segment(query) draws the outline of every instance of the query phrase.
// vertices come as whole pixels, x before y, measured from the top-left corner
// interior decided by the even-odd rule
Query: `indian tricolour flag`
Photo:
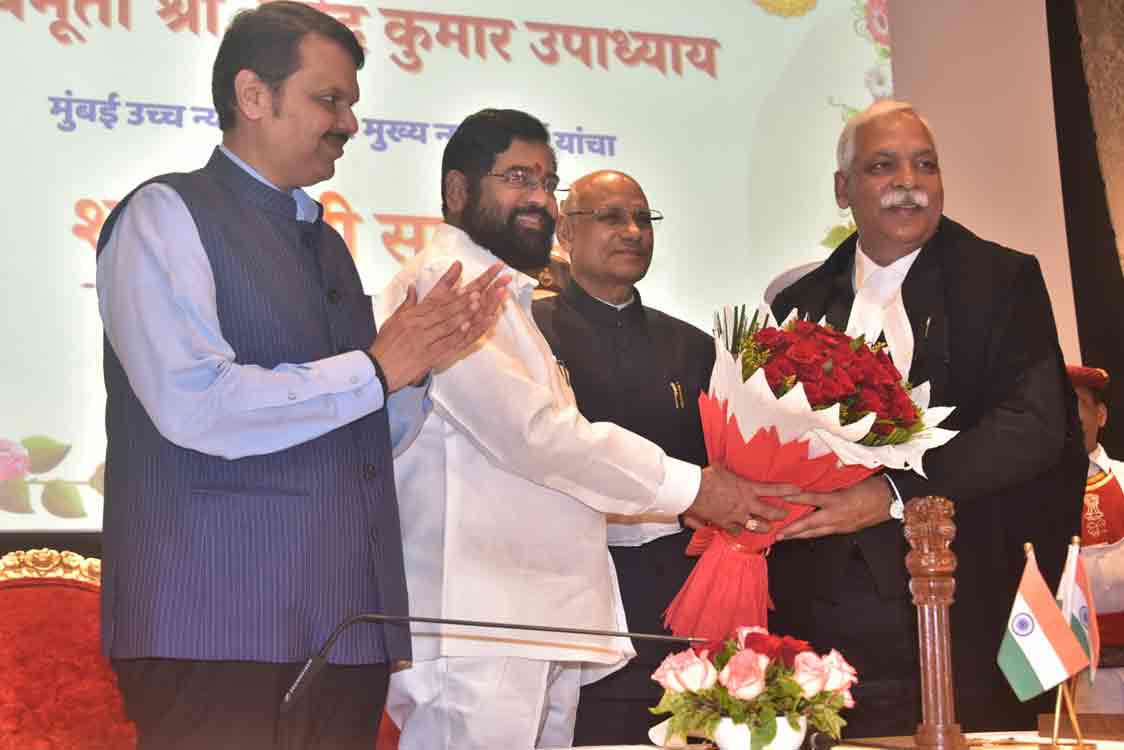
[[[1090,680],[1094,679],[1096,666],[1099,660],[1100,641],[1093,598],[1081,558],[1079,544],[1073,542],[1069,548],[1066,563],[1057,593],[1057,600],[1063,616],[1081,645],[1090,663]]]
[[[1050,689],[1087,666],[1089,660],[1079,641],[1070,628],[1037,567],[1032,550],[1028,550],[1026,564],[998,656],[998,663],[1020,701],[1025,701]]]

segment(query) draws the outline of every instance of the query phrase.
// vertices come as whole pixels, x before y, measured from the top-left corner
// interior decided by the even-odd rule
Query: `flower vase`
[[[723,717],[714,731],[713,739],[720,750],[751,750],[751,733],[749,725],[733,722],[729,717]],[[776,721],[776,735],[771,742],[763,746],[762,750],[798,750],[802,743],[807,729],[807,719],[803,716],[798,718],[799,730],[793,730],[785,716],[777,716]]]

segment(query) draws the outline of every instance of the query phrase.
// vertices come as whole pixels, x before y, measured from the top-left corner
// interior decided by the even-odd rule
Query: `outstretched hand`
[[[687,525],[696,528],[702,522],[714,524],[733,534],[739,533],[746,528],[756,532],[767,532],[772,528],[770,523],[782,520],[786,515],[786,511],[760,498],[763,497],[783,497],[794,502],[802,490],[792,485],[757,482],[741,478],[718,465],[712,465],[702,471],[702,479],[699,490],[694,502],[684,514]]]
[[[868,478],[851,487],[828,493],[813,493],[806,495],[807,503],[815,506],[816,510],[782,529],[778,534],[778,541],[785,539],[810,539],[829,535],[854,532],[888,520],[891,495],[890,487],[882,476],[876,475]]]
[[[386,378],[389,393],[421,379],[434,366],[453,360],[492,327],[507,293],[510,276],[499,275],[504,266],[501,262],[494,264],[469,283],[461,287],[456,286],[462,271],[462,264],[458,261],[452,264],[423,299],[418,301],[416,287],[410,286],[404,301],[382,325],[368,351],[378,362]]]

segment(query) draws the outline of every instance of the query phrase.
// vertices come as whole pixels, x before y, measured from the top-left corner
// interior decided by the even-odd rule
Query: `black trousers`
[[[846,575],[841,577],[841,590],[834,592],[833,599],[823,599],[807,594],[807,587],[795,592],[776,590],[772,592],[777,609],[770,613],[769,631],[779,635],[788,635],[809,641],[817,653],[822,655],[836,648],[858,672],[858,684],[851,689],[857,707],[842,712],[847,724],[843,731],[843,738],[913,735],[920,720],[920,672],[917,637],[917,615],[907,590],[900,597],[884,598],[879,595],[868,565],[856,548],[847,561]]]
[[[298,663],[275,663],[162,659],[112,660],[127,715],[137,726],[138,750],[300,750],[373,749],[385,701],[389,675],[386,664],[351,666],[329,665],[320,672],[295,706],[283,716],[279,711],[282,698],[304,664]]]

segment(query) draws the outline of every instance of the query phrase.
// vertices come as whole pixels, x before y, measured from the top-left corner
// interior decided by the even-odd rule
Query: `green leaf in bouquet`
[[[738,653],[740,649],[737,640],[732,637],[725,642],[725,645],[721,655],[722,659],[722,667],[717,667],[719,671],[727,664],[732,657]]]
[[[33,512],[30,503],[29,485],[21,477],[0,482],[0,510],[12,513],[26,514]]]
[[[786,700],[794,702],[803,694],[800,685],[790,674],[786,674],[777,678],[774,683],[778,699]]]
[[[21,443],[28,452],[30,459],[30,474],[41,474],[51,470],[58,466],[66,456],[71,448],[69,444],[61,443],[47,436],[37,435],[23,439]]]
[[[654,707],[649,709],[652,714],[659,714],[668,713],[674,711],[676,693],[665,689],[658,704]]]
[[[879,435],[873,432],[868,433],[863,439],[858,442],[869,447],[877,447],[889,445],[899,445],[904,443],[911,439],[915,433],[921,429],[922,425],[920,421],[916,423],[916,429],[908,429],[897,426],[890,433],[883,435]],[[886,424],[894,424],[889,420],[878,420],[879,423]]]
[[[776,715],[773,709],[768,706],[764,706],[758,713],[758,723],[752,728],[751,735],[751,746],[752,750],[759,750],[769,744],[776,736],[777,731],[776,720]]]
[[[752,718],[752,712],[746,702],[731,698],[729,706],[724,706],[723,715],[727,716],[736,723],[749,724]]]
[[[104,480],[105,464],[100,462],[88,481],[91,487],[104,497]]]
[[[81,496],[77,488],[70,482],[63,480],[52,480],[44,485],[41,500],[43,506],[50,514],[63,518],[79,518],[87,516]]]
[[[686,736],[688,733],[711,732],[721,717],[715,689],[698,693],[674,693],[670,691],[665,691],[666,705],[663,698],[660,705],[664,705],[672,715],[669,720],[669,734]]]
[[[813,706],[808,718],[809,724],[819,731],[827,734],[836,739],[840,739],[842,728],[847,724],[839,714],[837,709],[831,709],[821,702]]]

